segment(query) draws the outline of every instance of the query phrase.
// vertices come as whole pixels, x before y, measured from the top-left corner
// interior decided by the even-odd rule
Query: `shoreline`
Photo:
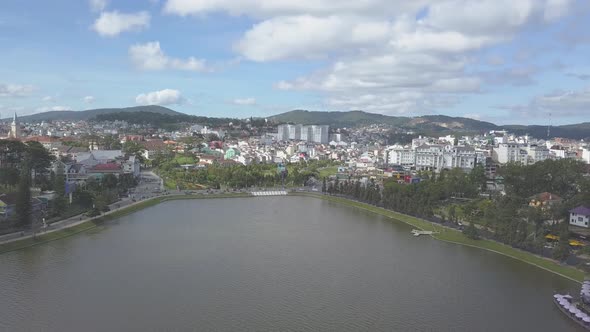
[[[581,283],[584,279],[584,272],[576,268],[562,265],[552,260],[491,240],[486,239],[472,240],[467,238],[459,231],[426,221],[415,217],[345,198],[311,193],[290,193],[292,195],[312,197],[358,208],[382,215],[407,224],[422,230],[431,230],[440,232],[429,236],[444,242],[470,247],[488,251],[508,257],[531,265],[560,276],[574,282]]]
[[[101,215],[82,220],[80,222],[39,234],[34,238],[30,235],[5,242],[0,244],[0,255],[6,253],[48,243],[78,234],[95,228],[110,220],[124,216],[167,201],[177,200],[198,199],[229,198],[240,198],[255,197],[248,194],[238,193],[234,194],[213,194],[205,196],[199,195],[173,195],[153,197],[118,209],[107,212]]]
[[[459,231],[439,225],[411,216],[345,198],[305,192],[290,192],[289,196],[301,196],[315,198],[350,206],[381,215],[423,230],[431,230],[439,232],[430,236],[441,241],[489,251],[526,263],[555,274],[574,282],[581,283],[584,279],[584,272],[572,267],[560,265],[556,262],[495,241],[485,239],[475,240],[468,239]],[[176,200],[228,198],[249,198],[254,196],[244,193],[234,194],[190,195],[173,195],[156,197],[108,212],[100,216],[93,217],[75,224],[48,232],[39,234],[36,238],[28,237],[0,244],[0,254],[11,252],[43,244],[75,235],[95,228],[110,220],[121,217],[146,208],[157,205],[163,202]]]

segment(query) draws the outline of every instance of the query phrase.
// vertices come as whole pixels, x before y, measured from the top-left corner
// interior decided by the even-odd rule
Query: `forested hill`
[[[90,120],[98,122],[105,121],[124,121],[131,124],[150,125],[161,127],[166,127],[167,125],[185,123],[191,123],[212,126],[226,125],[230,122],[239,123],[241,120],[228,118],[218,118],[199,116],[188,115],[183,113],[176,112],[176,114],[164,114],[145,111],[140,111],[138,112],[122,112],[103,114],[98,115]]]
[[[539,138],[546,138],[548,126],[532,125],[528,126],[520,125],[507,125],[501,126],[488,122],[462,117],[453,117],[441,115],[431,115],[415,117],[400,117],[369,113],[361,111],[339,112],[323,112],[299,110],[295,110],[273,116],[269,118],[274,123],[319,124],[329,125],[333,127],[353,127],[370,124],[388,124],[392,126],[409,130],[428,135],[459,133],[481,133],[491,130],[504,130],[521,135],[527,134]],[[577,139],[590,139],[590,122],[577,124],[556,126],[550,126],[550,137],[561,137]]]
[[[362,111],[336,112],[323,112],[299,110],[295,110],[273,116],[270,119],[275,122],[285,123],[318,124],[330,125],[334,127],[354,127],[359,125],[376,124],[387,124],[398,127],[419,129],[433,131],[447,131],[452,130],[473,131],[477,131],[497,129],[497,125],[487,122],[461,117],[454,117],[439,115],[433,115],[417,117],[400,117],[369,113]]]
[[[166,115],[184,115],[183,113],[177,112],[168,108],[156,105],[149,105],[147,106],[139,106],[123,108],[109,108],[93,109],[82,111],[52,111],[34,114],[33,115],[25,116],[18,118],[23,122],[29,122],[52,121],[58,120],[67,121],[72,121],[89,120],[98,116],[101,115],[116,113],[125,113],[148,112]]]

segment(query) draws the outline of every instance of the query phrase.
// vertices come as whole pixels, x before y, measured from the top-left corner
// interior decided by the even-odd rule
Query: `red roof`
[[[92,168],[93,170],[106,171],[114,171],[122,169],[120,168],[122,167],[118,164],[112,163],[108,163],[104,164],[99,164],[95,166]]]

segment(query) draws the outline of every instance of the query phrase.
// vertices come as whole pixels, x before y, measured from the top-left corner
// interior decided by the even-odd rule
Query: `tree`
[[[145,148],[137,142],[135,141],[127,141],[123,144],[122,151],[128,156],[135,156],[139,162],[143,164],[144,162],[143,152],[145,151]]]
[[[65,197],[66,192],[65,191],[65,187],[66,185],[65,180],[65,176],[62,169],[58,168],[58,172],[55,174],[53,186],[56,196],[53,202],[52,209],[54,215],[60,215],[66,210],[67,206],[67,200]]]
[[[17,223],[22,227],[29,227],[32,223],[32,210],[31,197],[32,199],[30,188],[31,184],[30,169],[26,160],[23,166],[23,173],[19,182],[18,187],[16,199],[16,215]]]
[[[327,189],[326,180],[325,176],[323,179],[322,186],[322,192],[325,193]]]
[[[38,177],[47,175],[48,171],[52,163],[55,159],[43,145],[35,141],[31,141],[26,143],[27,154],[26,154],[29,161],[29,166],[35,175],[34,180]]]
[[[474,240],[478,240],[480,237],[478,229],[476,228],[474,223],[470,221],[468,227],[464,228],[463,230],[463,234],[470,239]]]
[[[113,189],[117,188],[118,182],[118,181],[117,177],[113,174],[106,174],[102,179],[101,184],[102,182],[102,186],[108,189]]]
[[[568,224],[564,223],[561,227],[560,232],[559,241],[553,251],[553,258],[560,261],[564,261],[568,258],[570,254],[569,239],[569,233]]]

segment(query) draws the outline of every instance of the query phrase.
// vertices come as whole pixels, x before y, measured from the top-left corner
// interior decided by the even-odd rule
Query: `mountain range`
[[[335,127],[352,127],[360,125],[377,124],[385,124],[427,135],[435,135],[457,133],[481,133],[492,130],[505,130],[520,135],[527,134],[539,138],[546,138],[549,128],[549,137],[561,137],[577,139],[590,138],[590,122],[576,124],[555,126],[525,125],[498,125],[488,122],[462,117],[453,117],[442,115],[430,115],[414,117],[400,117],[369,113],[362,111],[336,112],[323,112],[299,110],[295,110],[273,116],[268,119],[274,122],[279,123],[313,124],[328,125]]]
[[[498,125],[488,122],[462,117],[453,117],[442,115],[432,115],[412,117],[392,116],[370,113],[362,111],[332,112],[309,111],[303,110],[294,110],[272,116],[267,119],[273,123],[288,123],[329,125],[333,127],[354,127],[359,125],[382,124],[387,124],[394,127],[427,135],[439,135],[455,133],[481,133],[492,130],[506,130],[521,135],[527,134],[539,138],[547,138],[548,128],[550,137],[561,137],[577,139],[590,139],[590,122],[576,124],[555,126],[523,125]],[[162,106],[151,105],[122,108],[109,108],[93,109],[82,111],[53,111],[40,113],[18,118],[23,122],[34,122],[59,120],[70,121],[90,120],[103,117],[108,114],[139,112],[146,112],[172,116],[188,116],[184,114]],[[214,119],[203,117],[191,117],[195,120]]]
[[[19,117],[20,122],[30,122],[53,121],[57,120],[68,121],[74,121],[89,120],[94,118],[99,115],[125,112],[123,113],[132,112],[148,112],[169,115],[185,115],[184,113],[178,112],[162,106],[154,105],[147,106],[140,106],[121,108],[109,108],[93,109],[81,111],[49,111],[26,116]]]

